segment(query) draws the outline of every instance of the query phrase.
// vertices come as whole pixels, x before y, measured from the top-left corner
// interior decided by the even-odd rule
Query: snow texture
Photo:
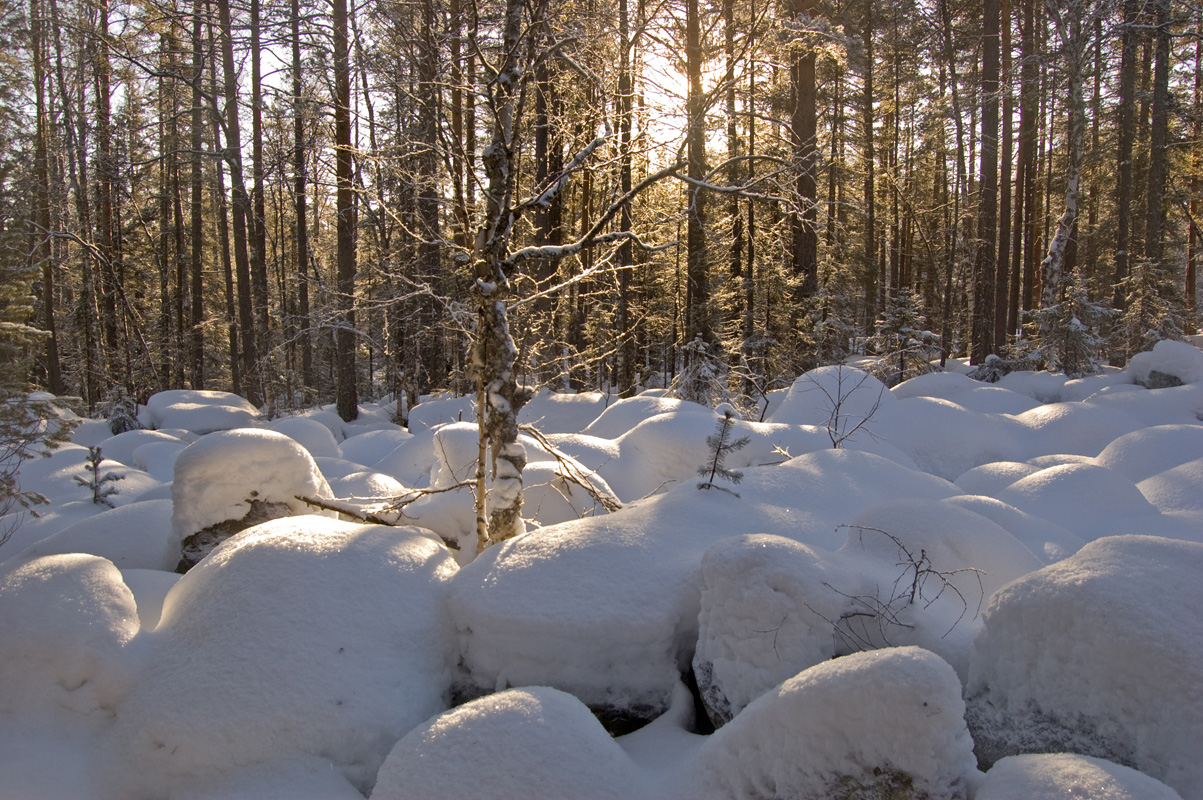
[[[160,795],[174,785],[235,767],[284,762],[299,753],[328,759],[361,790],[369,787],[390,746],[410,729],[446,707],[453,637],[444,606],[445,588],[456,567],[443,545],[419,529],[361,525],[310,516],[277,520],[252,528],[226,541],[168,591],[158,628],[144,636],[144,667],[136,677],[136,687],[118,711],[115,736],[125,757],[116,763],[109,780],[127,780],[130,796]]]
[[[310,509],[297,496],[331,497],[330,489],[309,452],[294,440],[281,433],[256,429],[239,429],[211,434],[188,446],[176,460],[172,490],[173,512],[172,527],[178,541],[220,522],[243,519],[251,509],[251,501],[287,506],[295,514],[309,513]]]
[[[699,795],[817,800],[924,797],[936,800],[967,798],[976,772],[971,740],[964,722],[961,686],[952,668],[933,654],[918,648],[905,647],[852,655],[811,667],[757,700],[707,741],[699,757]]]
[[[1152,537],[1126,536],[1098,539],[1067,559],[1021,578],[994,595],[972,649],[966,695],[979,758],[988,765],[1004,756],[1027,752],[1079,752],[1132,766],[1174,787],[1185,798],[1203,798],[1203,584],[1197,579],[1203,568],[1203,545]]]
[[[248,401],[236,395],[220,391],[204,390],[169,390],[152,395],[138,413],[138,421],[149,429],[182,428],[198,434],[202,434],[247,426],[258,419],[257,411]]]
[[[1092,800],[1181,800],[1180,795],[1164,784],[1135,770],[1102,759],[1070,754],[1027,754],[1007,757],[998,762],[986,775],[975,796],[975,800],[1063,800],[1067,798],[1088,798]]]

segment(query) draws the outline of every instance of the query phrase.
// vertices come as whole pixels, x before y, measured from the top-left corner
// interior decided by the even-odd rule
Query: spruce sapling
[[[743,448],[751,440],[746,436],[731,440],[731,433],[735,420],[734,412],[729,406],[721,407],[724,416],[718,421],[715,434],[707,437],[707,443],[710,449],[711,457],[708,464],[699,467],[698,474],[707,479],[698,484],[698,489],[720,489],[739,496],[737,493],[715,484],[714,480],[718,477],[738,485],[744,474],[740,471],[724,467],[724,462],[727,455]]]
[[[77,485],[88,488],[92,491],[92,499],[95,504],[113,508],[114,504],[109,498],[117,493],[117,489],[111,484],[124,478],[124,475],[117,475],[110,473],[103,476],[99,474],[99,467],[103,459],[100,447],[89,447],[89,458],[84,468],[89,473],[89,477],[74,476]]]

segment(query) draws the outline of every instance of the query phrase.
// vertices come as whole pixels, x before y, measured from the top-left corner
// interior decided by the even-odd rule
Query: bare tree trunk
[[[57,396],[65,393],[60,361],[54,311],[55,301],[55,282],[53,256],[49,236],[52,226],[49,157],[48,151],[49,119],[47,104],[47,53],[43,14],[38,0],[30,0],[30,34],[34,72],[36,125],[35,130],[35,176],[37,181],[35,218],[40,229],[32,233],[36,244],[32,252],[32,263],[40,266],[41,277],[42,325],[47,334],[44,361],[46,389]]]
[[[258,405],[263,401],[263,388],[258,373],[258,346],[253,311],[247,225],[252,216],[251,202],[247,193],[242,164],[240,127],[238,105],[238,89],[234,57],[229,0],[217,0],[221,41],[225,100],[226,138],[225,159],[230,171],[233,206],[233,235],[234,263],[237,282],[238,315],[241,338],[241,354],[243,387],[251,404]]]
[[[1169,106],[1170,36],[1171,12],[1169,0],[1156,0],[1152,3],[1154,11],[1154,67],[1152,99],[1149,162],[1144,257],[1162,267],[1164,233],[1166,222],[1164,202],[1169,170]]]
[[[310,254],[307,215],[307,192],[304,89],[301,56],[301,41],[299,0],[290,0],[293,112],[293,164],[296,258],[295,266],[298,279],[298,313],[300,320],[301,375],[306,397],[310,396],[315,383],[313,363],[313,342],[311,332],[309,269]]]
[[[1133,149],[1135,134],[1136,76],[1138,55],[1136,26],[1139,9],[1138,0],[1125,0],[1123,7],[1124,18],[1121,33],[1121,54],[1118,108],[1118,139],[1116,209],[1116,240],[1113,306],[1120,310],[1127,304],[1121,284],[1130,272],[1130,223],[1133,182]]]
[[[252,175],[253,185],[248,225],[253,304],[259,354],[265,354],[271,351],[268,306],[269,302],[266,257],[266,237],[263,135],[263,102],[262,97],[260,0],[250,0],[250,34],[252,137]],[[261,368],[257,373],[262,391],[267,392],[266,379],[269,371]]]
[[[1047,255],[1041,265],[1042,307],[1049,308],[1058,302],[1064,278],[1063,274],[1064,262],[1078,216],[1081,163],[1085,144],[1085,106],[1083,86],[1084,26],[1084,12],[1076,2],[1063,17],[1052,4],[1053,0],[1046,0],[1046,6],[1054,20],[1061,43],[1067,83],[1068,127],[1068,159],[1066,175],[1065,210],[1060,218]],[[1041,332],[1046,339],[1051,333],[1046,322]]]
[[[333,47],[335,78],[335,116],[336,182],[337,303],[338,313],[335,332],[336,404],[339,416],[345,421],[356,420],[358,413],[358,398],[354,302],[356,273],[355,231],[356,217],[354,204],[350,106],[350,72],[348,26],[348,8],[346,0],[333,0]]]
[[[862,105],[862,135],[864,142],[864,153],[863,160],[865,173],[864,186],[865,230],[864,277],[865,331],[871,332],[875,323],[878,307],[877,301],[878,289],[876,278],[876,253],[875,174],[876,164],[874,128],[875,116],[873,104],[874,90],[874,61],[873,44],[875,31],[873,10],[874,0],[866,0],[864,27],[862,33],[862,43],[865,55],[865,72]]]
[[[817,290],[817,129],[816,90],[815,75],[816,57],[813,49],[805,48],[794,54],[792,66],[793,112],[791,123],[792,146],[798,169],[796,187],[800,208],[791,219],[793,274],[799,282],[797,300],[811,298]],[[814,0],[794,0],[793,14],[799,23],[805,24],[816,7]]]
[[[686,341],[692,341],[700,337],[707,345],[713,341],[709,302],[709,273],[705,232],[706,216],[705,206],[706,194],[694,183],[688,190],[687,232]],[[701,80],[703,57],[700,11],[698,0],[687,0],[686,67],[688,84],[687,107],[687,142],[688,176],[695,181],[704,181],[707,172],[705,136],[705,101]]]
[[[1014,78],[1011,54],[1011,40],[1012,17],[1010,0],[1002,0],[1000,34],[1003,102],[998,219],[999,228],[995,283],[994,338],[994,352],[1001,352],[1006,344],[1008,300],[1008,280],[1010,275],[1011,217],[1011,166],[1013,159]]]
[[[999,33],[1000,11],[998,0],[985,0],[983,16],[981,87],[981,151],[977,254],[975,266],[972,314],[971,363],[980,364],[994,351],[995,278],[997,266],[997,205],[999,105],[998,100],[999,76]]]
[[[202,85],[204,58],[202,34],[202,0],[193,0],[192,39],[192,105],[190,117],[190,143],[192,151],[190,181],[190,193],[191,259],[190,263],[191,297],[187,361],[190,366],[190,378],[192,389],[204,389],[204,346],[203,259],[204,244],[203,181],[203,166],[202,157],[204,122]]]
[[[515,216],[513,209],[516,175],[515,153],[520,65],[519,57],[525,35],[522,0],[507,0],[503,29],[502,54],[493,91],[492,106],[494,116],[491,142],[482,155],[487,180],[485,224],[477,235],[475,278],[471,292],[478,326],[470,360],[477,387],[477,407],[480,447],[476,476],[477,551],[524,532],[526,527],[521,516],[522,494],[522,472],[526,462],[525,448],[518,442],[518,414],[529,394],[518,386],[514,369],[517,352],[508,327],[506,299],[511,285],[504,269]],[[492,488],[485,493],[486,468],[491,465]],[[541,3],[532,16],[541,18]]]

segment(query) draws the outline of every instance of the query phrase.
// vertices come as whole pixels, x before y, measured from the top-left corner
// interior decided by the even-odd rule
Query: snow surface
[[[850,368],[815,370],[770,398],[768,422],[736,421],[730,435],[749,440],[723,464],[742,478],[698,489],[721,414],[653,391],[633,398],[537,393],[521,414],[548,438],[524,435],[527,533],[476,557],[472,490],[477,442],[471,397],[427,400],[409,409],[409,430],[395,423],[395,405],[362,403],[358,420],[345,424],[329,406],[267,421],[240,398],[218,392],[162,392],[138,412],[147,429],[112,436],[102,420],[85,420],[60,450],[22,465],[21,485],[50,499],[0,550],[0,797],[105,800],[403,797],[591,798],[876,797],[911,787],[928,796],[986,800],[1077,796],[1203,799],[1203,674],[1203,554],[1203,353],[1160,345],[1125,369],[1079,379],[1015,372],[988,386],[955,372],[917,377],[889,391]],[[291,515],[235,534],[183,577],[172,573],[183,535],[246,514],[253,499],[281,506]],[[295,494],[319,494],[392,515],[407,528],[339,521],[299,503]],[[81,486],[90,447],[99,447],[103,474],[121,475],[110,511]],[[1185,384],[1151,391],[1136,383],[1155,369]],[[386,504],[433,489],[401,510]]]

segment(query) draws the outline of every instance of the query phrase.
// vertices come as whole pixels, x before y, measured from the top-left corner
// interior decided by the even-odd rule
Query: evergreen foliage
[[[30,400],[25,397],[14,397],[0,403],[0,521],[0,546],[9,540],[23,520],[23,513],[16,513],[19,509],[37,517],[36,507],[47,502],[44,495],[21,489],[19,475],[21,466],[26,460],[45,455],[67,441],[76,423],[62,418],[58,409],[49,402],[42,400]]]
[[[728,455],[741,449],[749,443],[751,437],[745,436],[732,440],[731,435],[735,420],[734,410],[728,407],[724,409],[722,418],[718,421],[715,434],[707,437],[707,444],[710,449],[709,463],[698,468],[698,474],[706,479],[698,484],[698,489],[718,489],[729,492],[738,496],[738,494],[715,483],[716,478],[736,484],[741,482],[743,475],[741,471],[724,467],[725,460]]]
[[[104,459],[100,447],[89,447],[89,457],[84,469],[89,473],[88,477],[75,476],[76,484],[91,490],[93,503],[113,508],[114,504],[109,498],[117,494],[117,490],[112,484],[124,478],[124,476],[111,473],[101,475],[99,471],[100,466]]]
[[[1097,373],[1102,363],[1102,350],[1105,340],[1101,333],[1103,324],[1115,314],[1109,306],[1090,299],[1086,277],[1081,270],[1075,270],[1065,290],[1065,295],[1061,302],[1041,309],[1036,315],[1035,348],[1026,354],[1026,358],[1044,366],[1051,371],[1060,371],[1072,378]]]
[[[920,298],[909,289],[903,289],[888,299],[876,322],[874,334],[870,341],[874,349],[882,358],[876,369],[877,377],[889,386],[895,386],[908,378],[934,370],[931,361],[940,355],[939,335],[927,329],[927,319],[922,312]]]
[[[1148,259],[1141,259],[1134,264],[1130,273],[1120,284],[1123,293],[1127,300],[1124,310],[1112,329],[1109,343],[1114,357],[1125,362],[1137,353],[1149,350],[1160,340],[1181,340],[1187,323],[1181,310],[1182,306],[1172,275],[1157,263]]]

